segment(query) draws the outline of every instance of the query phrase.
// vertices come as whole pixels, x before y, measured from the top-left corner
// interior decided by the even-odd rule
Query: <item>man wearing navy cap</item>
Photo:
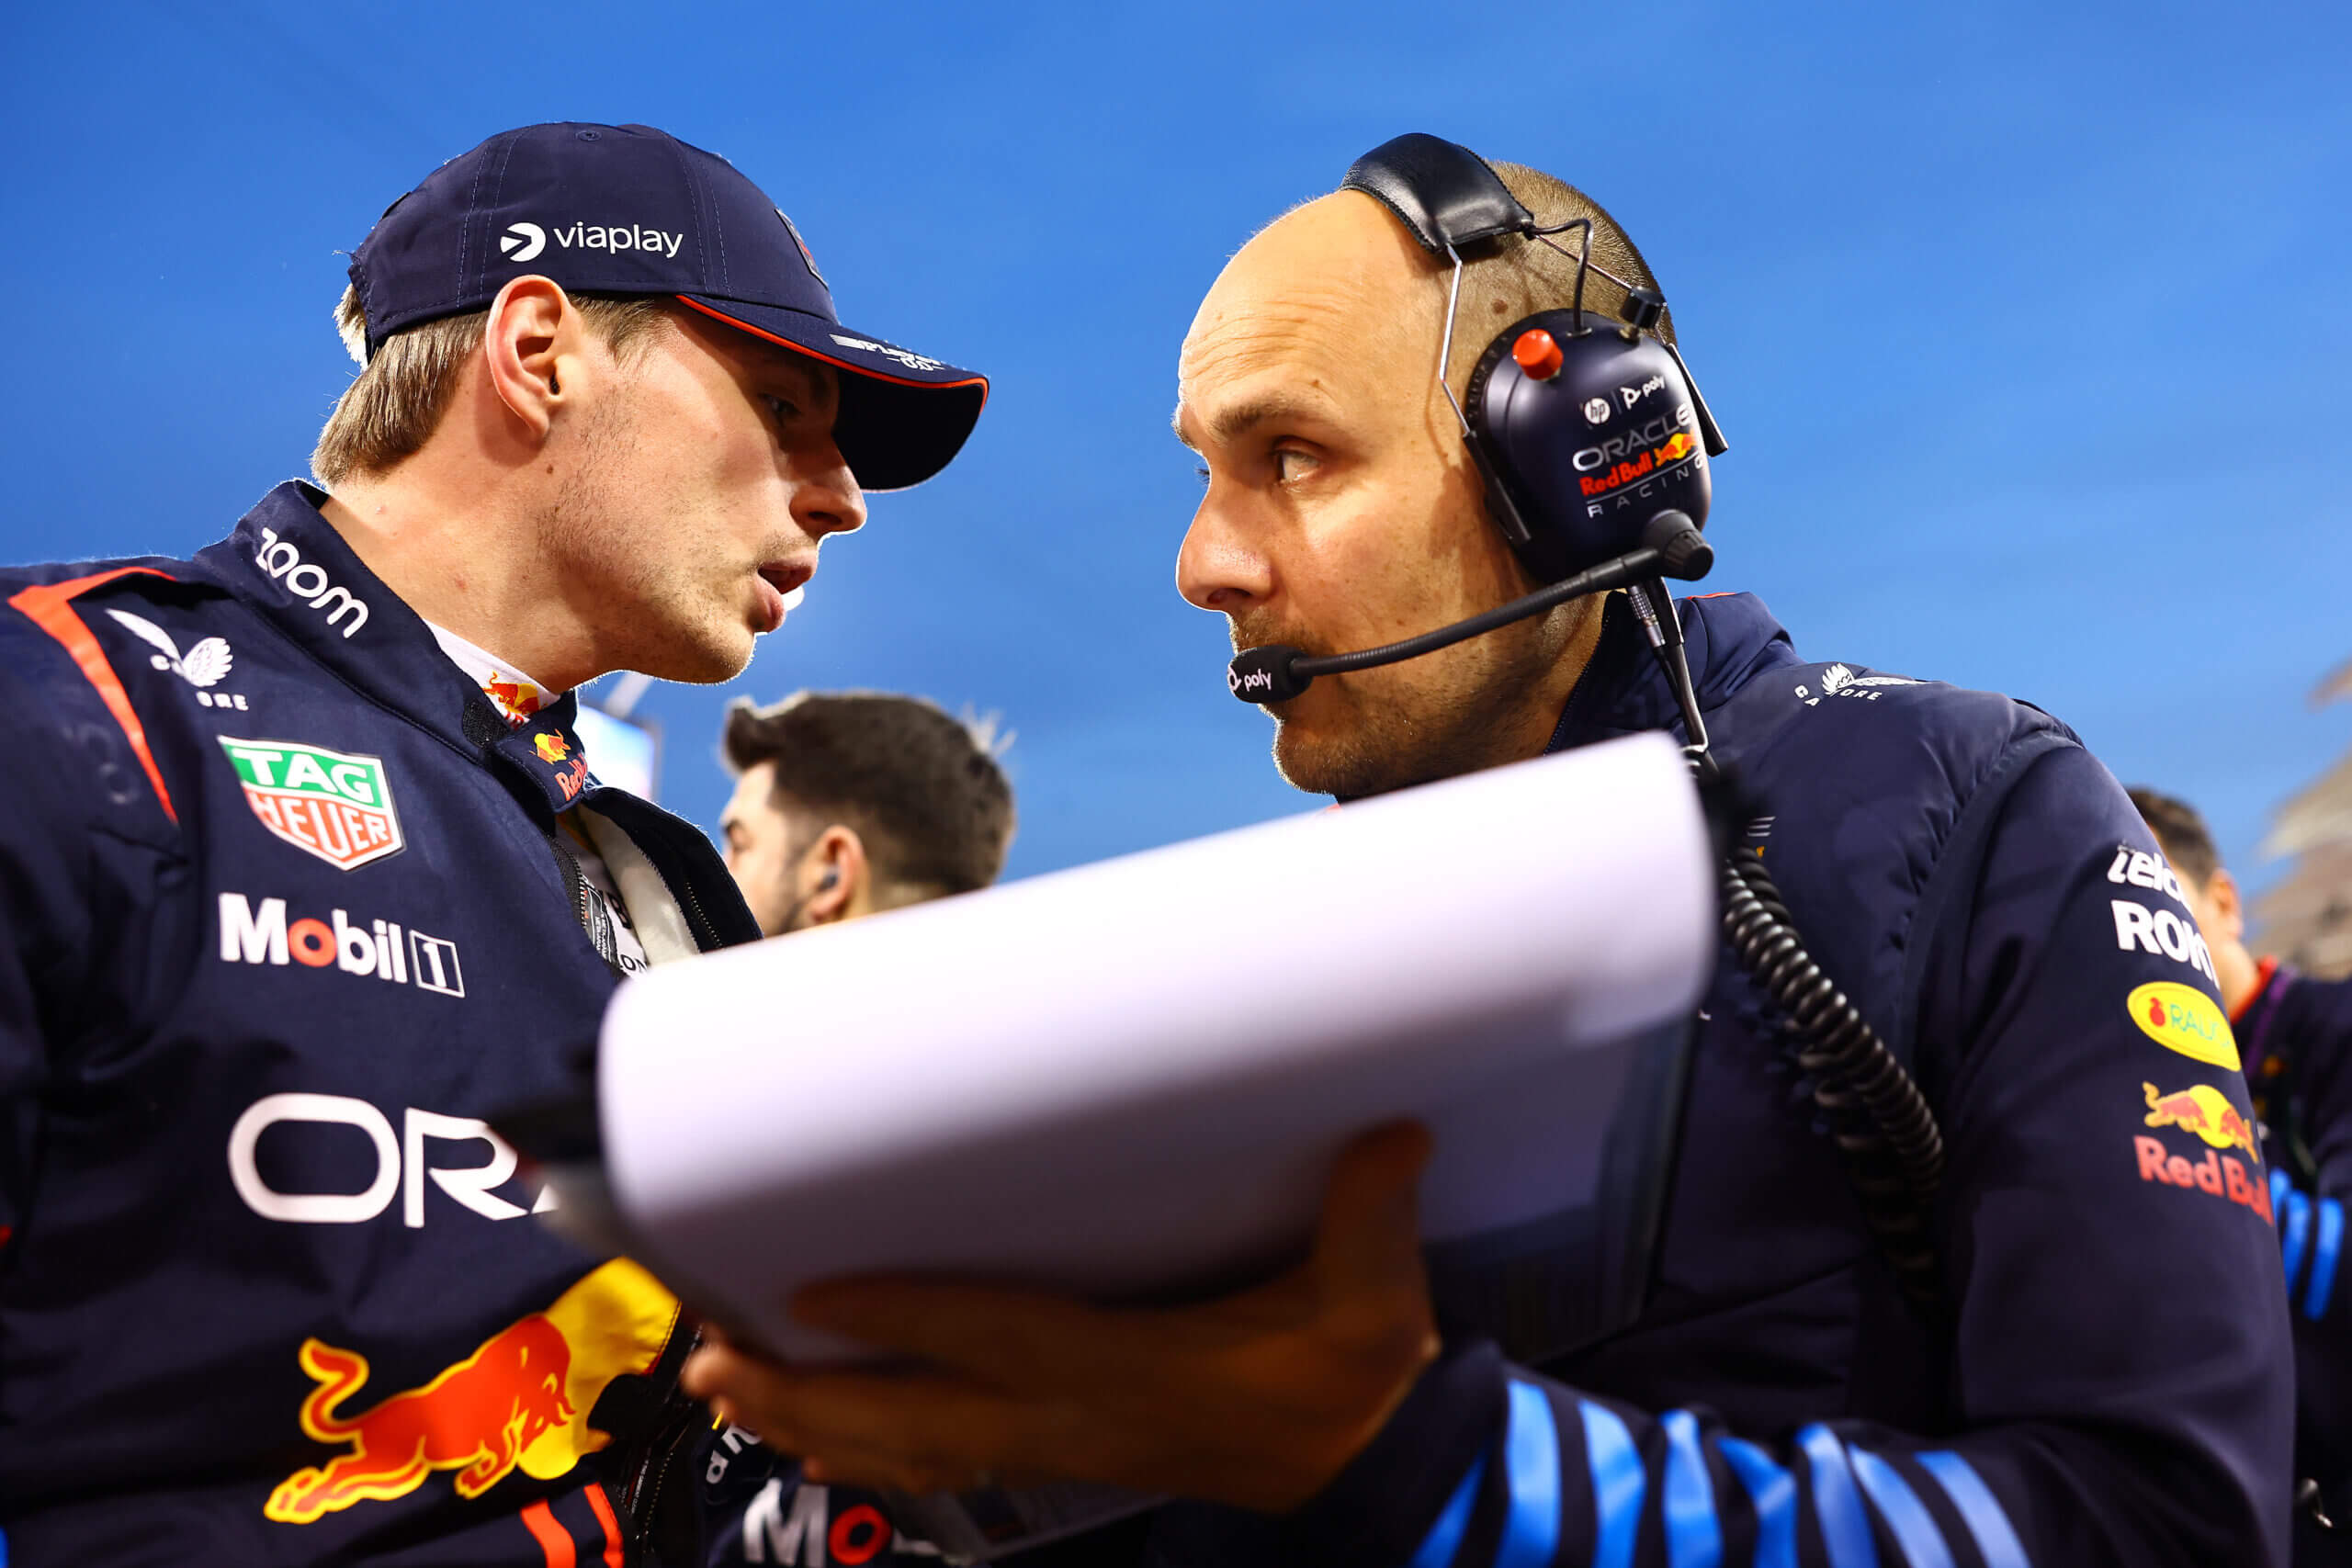
[[[504,132],[444,166],[388,211],[355,254],[339,320],[362,367],[319,440],[315,487],[288,482],[196,558],[40,566],[0,572],[0,1559],[17,1564],[680,1562],[677,1438],[702,1424],[673,1385],[687,1347],[675,1301],[630,1262],[582,1253],[525,1217],[548,1201],[485,1118],[575,1090],[607,994],[628,970],[760,934],[700,831],[597,781],[572,725],[575,686],[621,667],[695,682],[732,677],[815,570],[820,541],[865,522],[864,492],[920,483],[955,457],[985,401],[985,379],[837,321],[828,287],[788,219],[727,162],[647,128],[558,124]]]

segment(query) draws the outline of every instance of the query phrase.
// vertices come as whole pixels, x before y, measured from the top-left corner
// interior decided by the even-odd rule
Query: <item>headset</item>
[[[1697,579],[1711,570],[1713,551],[1701,536],[1712,495],[1708,460],[1728,447],[1676,347],[1661,332],[1667,303],[1654,288],[1618,276],[1592,259],[1592,219],[1543,226],[1475,152],[1434,136],[1414,132],[1391,140],[1355,161],[1340,184],[1379,200],[1431,255],[1452,261],[1445,323],[1435,372],[1483,483],[1487,512],[1528,571],[1546,586],[1487,613],[1406,640],[1352,653],[1311,658],[1279,644],[1245,650],[1228,667],[1228,688],[1241,700],[1264,705],[1295,698],[1318,675],[1342,673],[1414,658],[1544,612],[1568,599],[1625,586],[1683,708],[1693,766],[1710,777],[1707,744],[1663,578]],[[1512,324],[1486,345],[1467,383],[1466,407],[1447,381],[1464,262],[1513,237],[1550,246],[1577,263],[1571,307],[1539,311]],[[1619,288],[1623,304],[1614,322],[1584,306],[1589,275],[1595,272]],[[1580,245],[1573,254],[1552,237],[1580,230]]]
[[[1623,587],[1679,704],[1691,772],[1719,815],[1737,808],[1738,791],[1711,754],[1676,612],[1663,580],[1703,578],[1713,559],[1702,533],[1713,494],[1709,460],[1728,448],[1675,344],[1662,332],[1667,304],[1656,288],[1617,276],[1591,258],[1592,219],[1543,226],[1475,152],[1431,135],[1412,133],[1387,141],[1354,162],[1340,185],[1379,199],[1426,251],[1453,264],[1436,374],[1484,483],[1487,510],[1527,570],[1545,586],[1488,612],[1385,647],[1313,658],[1283,644],[1244,650],[1227,667],[1228,688],[1241,700],[1264,705],[1298,696],[1315,679],[1416,658],[1589,594]],[[1789,1050],[1844,1154],[1869,1227],[1906,1300],[1932,1322],[1944,1314],[1939,1267],[1926,1225],[1945,1163],[1939,1126],[1915,1081],[1850,1001],[1809,956],[1777,888],[1754,851],[1733,851],[1719,871],[1723,923],[1727,943],[1779,1010]],[[1553,236],[1581,230],[1571,304],[1514,321],[1484,348],[1459,400],[1447,379],[1464,262],[1513,236],[1570,254]],[[1587,279],[1595,272],[1619,287],[1623,301],[1614,322],[1585,308]]]

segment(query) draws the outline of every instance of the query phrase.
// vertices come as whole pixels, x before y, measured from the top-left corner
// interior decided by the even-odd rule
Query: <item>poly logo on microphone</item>
[[[514,263],[526,262],[537,257],[544,249],[547,238],[545,231],[538,225],[526,221],[519,221],[511,225],[500,240],[501,252]]]
[[[1630,410],[1652,391],[1662,389],[1664,386],[1663,376],[1653,376],[1637,387],[1622,386],[1617,389],[1625,408]]]

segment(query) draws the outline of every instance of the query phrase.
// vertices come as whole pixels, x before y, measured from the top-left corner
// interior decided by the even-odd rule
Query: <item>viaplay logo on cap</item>
[[[612,252],[637,251],[674,260],[683,243],[684,234],[634,224],[596,225],[575,220],[567,227],[560,224],[551,229],[528,221],[514,221],[499,238],[501,252],[509,262],[525,263],[539,256],[551,240],[561,250],[582,249]]]

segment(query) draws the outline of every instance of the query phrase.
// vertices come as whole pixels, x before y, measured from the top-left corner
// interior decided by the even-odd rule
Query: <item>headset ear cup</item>
[[[1526,513],[1512,494],[1508,481],[1500,472],[1485,438],[1482,413],[1486,389],[1496,363],[1509,352],[1510,340],[1508,335],[1491,341],[1474,367],[1465,389],[1464,410],[1467,425],[1464,439],[1481,478],[1487,513],[1531,573],[1544,581],[1558,580],[1540,568],[1536,559],[1542,553]]]
[[[1630,333],[1593,314],[1554,309],[1516,321],[1490,342],[1473,369],[1464,410],[1491,491],[1507,497],[1524,539],[1503,527],[1523,564],[1540,581],[1554,582],[1640,547],[1647,522],[1662,511],[1679,510],[1703,527],[1712,493],[1697,401],[1672,350],[1654,335]],[[1550,375],[1530,375],[1513,356],[1521,336],[1538,329],[1550,334],[1559,357]]]
[[[1516,551],[1523,555],[1534,540],[1514,499],[1478,440],[1465,433],[1464,443],[1481,479],[1487,513]]]
[[[1569,563],[1558,539],[1544,526],[1541,506],[1521,506],[1509,479],[1502,473],[1487,435],[1486,407],[1487,392],[1497,366],[1508,358],[1520,333],[1514,328],[1491,341],[1473,368],[1465,389],[1464,412],[1470,428],[1464,437],[1483,480],[1487,511],[1532,577],[1544,583],[1564,580],[1585,563]]]

